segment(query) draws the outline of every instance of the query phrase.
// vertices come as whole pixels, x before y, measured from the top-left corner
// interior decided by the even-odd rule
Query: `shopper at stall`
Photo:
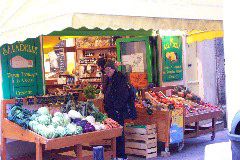
[[[116,65],[115,65],[114,61],[110,60],[108,60],[105,65],[105,69],[104,69],[106,76],[107,74],[106,86],[104,94],[104,108],[109,117],[116,121],[122,126],[124,126],[124,119],[126,111],[127,101],[128,103],[129,93],[127,80],[126,78],[121,72],[117,71]],[[117,157],[122,159],[126,159],[125,150],[124,134],[123,132],[122,136],[117,138]]]
[[[107,78],[104,71],[104,67],[106,63],[106,59],[104,58],[100,58],[97,60],[97,64],[100,69],[101,73],[101,78],[102,90],[104,94],[106,84],[106,80]]]

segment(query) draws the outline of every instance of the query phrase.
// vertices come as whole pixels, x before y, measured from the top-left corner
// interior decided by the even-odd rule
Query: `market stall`
[[[155,88],[150,91],[149,90],[146,94],[146,98],[148,98],[154,103],[155,107],[160,108],[158,109],[170,107],[168,106],[172,104],[174,108],[183,108],[184,110],[184,120],[185,132],[184,136],[185,138],[196,137],[202,134],[212,133],[212,135],[211,139],[213,140],[215,137],[215,127],[217,119],[221,118],[223,114],[222,110],[221,108],[202,101],[201,98],[195,95],[185,88],[186,87],[180,86],[168,86],[170,87],[165,87]],[[211,120],[211,125],[209,126],[203,127],[205,126],[200,126],[199,122],[206,120],[210,120],[209,119]],[[165,94],[167,95],[169,96],[165,96]]]
[[[142,124],[156,124],[157,134],[157,140],[160,142],[164,142],[164,151],[160,153],[163,156],[169,156],[170,154],[169,150],[170,144],[178,144],[178,150],[182,149],[184,145],[184,139],[188,138],[197,137],[204,134],[212,133],[211,140],[214,140],[215,136],[216,126],[216,121],[222,117],[223,113],[221,108],[202,101],[200,98],[192,93],[183,86],[169,86],[167,87],[156,87],[141,91],[145,93],[143,93],[143,97],[139,97],[139,99],[136,103],[138,118],[132,121],[127,121],[127,123]],[[211,125],[207,125],[201,122],[207,121],[205,120],[211,121]]]
[[[61,43],[55,45],[54,52],[50,52],[49,56],[50,66],[50,71],[55,78],[50,78],[50,80],[46,80],[45,74],[47,74],[46,63],[42,63],[44,59],[42,43],[42,37],[37,37],[21,42],[17,42],[13,44],[6,44],[1,47],[1,64],[4,88],[3,93],[4,99],[1,104],[1,155],[2,159],[6,159],[7,152],[6,147],[6,139],[19,140],[36,143],[36,159],[43,159],[43,150],[50,150],[56,152],[71,150],[75,151],[77,158],[82,159],[82,146],[86,146],[91,149],[91,146],[95,144],[104,145],[104,140],[110,140],[110,151],[105,153],[107,157],[116,157],[116,145],[115,141],[116,137],[120,136],[122,132],[122,127],[116,122],[109,118],[98,109],[94,104],[98,105],[94,99],[96,99],[100,89],[90,83],[76,83],[75,79],[76,73],[66,74],[67,69],[71,68],[71,64],[65,56],[67,53]]]
[[[19,140],[23,141],[36,143],[36,160],[43,160],[43,151],[51,150],[58,153],[65,152],[70,150],[74,150],[76,155],[78,159],[88,159],[91,157],[83,157],[82,151],[84,146],[89,146],[92,144],[100,142],[107,139],[111,140],[111,147],[110,151],[106,151],[105,157],[116,157],[116,138],[122,134],[122,128],[116,123],[114,127],[110,127],[110,122],[105,128],[103,124],[102,126],[106,129],[100,129],[95,126],[94,130],[86,130],[86,123],[84,132],[84,127],[80,122],[84,123],[84,120],[77,122],[77,118],[71,117],[72,123],[65,117],[68,115],[73,114],[73,110],[67,114],[61,114],[60,112],[56,112],[57,110],[56,105],[50,110],[55,115],[51,119],[51,117],[51,113],[43,113],[48,111],[48,107],[43,107],[39,108],[36,99],[34,101],[27,99],[11,99],[7,100],[2,100],[2,108],[1,127],[2,131],[1,136],[1,156],[3,160],[6,160],[7,153],[6,142],[7,139]],[[30,101],[32,103],[36,105],[27,106],[29,109],[38,108],[37,113],[32,115],[33,112],[25,108],[21,107],[21,105],[28,105]],[[67,124],[61,124],[59,116],[65,116],[62,122]],[[79,112],[75,111],[76,116],[81,114]],[[51,121],[46,117],[50,116]],[[35,115],[36,119],[32,120]],[[91,125],[90,122],[85,121]],[[9,110],[9,105],[11,105]],[[68,122],[63,122],[66,120]],[[31,119],[29,116],[31,115]]]
[[[22,99],[23,97],[36,96],[32,102],[41,106],[48,106],[50,111],[57,110],[56,105],[69,105],[83,101],[87,101],[85,89],[89,86],[93,86],[92,90],[101,89],[102,77],[101,69],[97,66],[97,62],[100,58],[111,59],[115,59],[123,64],[118,69],[128,76],[131,84],[140,91],[151,86],[157,86],[170,83],[173,81],[182,81],[184,78],[184,57],[182,51],[185,41],[183,41],[182,33],[174,34],[175,38],[167,35],[160,37],[161,31],[158,29],[171,29],[179,31],[178,29],[187,30],[210,27],[221,29],[221,22],[207,21],[184,20],[138,17],[97,15],[75,14],[70,15],[62,16],[58,19],[52,19],[43,23],[35,23],[23,28],[3,33],[5,39],[1,39],[1,44],[6,43],[11,35],[16,35],[21,36],[15,40],[24,39],[27,34],[15,34],[18,33],[26,33],[27,30],[41,28],[38,32],[32,31],[30,35],[34,37],[43,34],[47,34],[36,38],[30,38],[22,42],[18,42],[11,44],[4,44],[0,49],[3,80],[3,98],[7,100],[16,97]],[[143,103],[140,101],[137,109],[139,117],[135,123],[148,123],[145,119],[149,119],[151,123],[156,123],[157,129],[157,139],[165,143],[165,153],[168,154],[169,148],[169,144],[178,143],[181,150],[183,143],[184,124],[195,122],[192,118],[187,119],[188,116],[184,116],[185,112],[183,108],[174,109],[168,108],[164,110],[156,108],[148,108],[148,114]],[[74,136],[69,136],[61,138],[48,139],[36,134],[31,131],[27,132],[22,130],[6,119],[5,109],[3,110],[1,126],[6,126],[2,124],[11,124],[12,128],[17,128],[21,133],[22,131],[34,138],[39,138],[40,142],[33,140],[40,146],[45,145],[47,149],[54,149],[47,146],[51,143],[54,144],[67,140],[72,141],[73,137],[78,138],[86,136],[98,137],[97,133],[105,135],[107,131],[92,132]],[[103,111],[102,96],[100,92],[99,96],[95,96],[90,98],[102,113]],[[5,132],[6,128],[2,127],[3,134],[2,139],[2,146],[4,150],[5,142],[5,138],[18,137],[17,135],[7,135],[12,132]],[[108,133],[113,133],[113,137],[106,138],[114,139],[121,130],[110,129]],[[70,145],[82,145],[87,141],[78,141]],[[145,96],[145,92],[140,92],[139,96]],[[175,22],[179,23],[179,26],[172,26]],[[54,27],[55,31],[52,30],[52,24],[59,28]],[[196,126],[196,133],[201,128]],[[159,102],[151,101],[154,105]],[[151,95],[147,98],[155,99]],[[137,23],[129,23],[130,20]],[[73,98],[67,98],[70,94]],[[55,25],[60,23],[63,25]],[[101,28],[93,28],[97,26]],[[12,104],[16,102],[10,101]],[[39,155],[41,154],[40,148]]]

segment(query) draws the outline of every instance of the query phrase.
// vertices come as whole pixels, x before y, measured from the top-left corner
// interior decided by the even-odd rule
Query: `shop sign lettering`
[[[2,74],[2,80],[3,98],[6,99],[17,97],[22,97],[38,95],[44,95],[43,80],[43,76],[41,51],[40,37],[37,38],[30,38],[22,42],[17,42],[13,44],[6,44],[0,47],[1,60]]]
[[[3,55],[7,55],[19,52],[25,52],[29,53],[36,54],[38,53],[38,49],[40,49],[36,46],[33,46],[29,44],[25,44],[21,42],[18,42],[14,44],[8,44],[4,46],[1,48],[1,52]]]
[[[162,39],[162,76],[163,82],[168,82],[182,80],[183,78],[182,59],[182,40],[180,36],[164,36]]]

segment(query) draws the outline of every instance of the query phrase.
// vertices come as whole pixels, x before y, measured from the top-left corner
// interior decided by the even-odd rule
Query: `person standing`
[[[110,60],[108,60],[105,65],[104,67],[104,71],[107,76],[106,85],[104,93],[104,109],[108,116],[117,122],[122,126],[124,127],[124,120],[126,108],[129,98],[129,92],[128,83],[126,78],[121,72],[117,71],[117,69],[114,61]],[[117,142],[116,150],[116,154],[118,159],[127,159],[127,157],[125,154],[125,148],[124,133],[123,131],[122,136],[116,138],[116,144]]]
[[[106,80],[107,78],[104,71],[104,67],[106,63],[106,59],[102,57],[103,58],[99,58],[97,62],[97,64],[101,72],[101,80],[102,92],[104,93],[106,86],[105,88],[106,84]]]

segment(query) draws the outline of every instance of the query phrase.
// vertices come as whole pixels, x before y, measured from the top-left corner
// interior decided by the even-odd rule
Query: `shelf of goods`
[[[99,50],[112,49],[116,49],[116,46],[101,46],[103,47],[98,47],[84,48],[76,48],[79,50],[84,50],[82,51],[89,50]]]
[[[7,154],[6,139],[10,139],[23,141],[35,143],[36,145],[36,160],[43,160],[43,151],[47,151],[56,152],[60,153],[65,151],[74,150],[77,157],[77,159],[92,159],[92,156],[88,157],[83,157],[83,152],[84,148],[91,148],[93,144],[98,144],[102,145],[102,144],[106,139],[110,141],[110,145],[109,150],[105,149],[105,153],[104,154],[106,159],[110,159],[112,157],[116,157],[116,138],[122,134],[122,127],[118,125],[118,127],[108,128],[91,132],[85,132],[77,134],[64,136],[55,138],[47,138],[27,128],[23,129],[25,127],[17,124],[9,120],[9,116],[7,112],[8,105],[15,105],[17,101],[14,99],[7,100],[2,100],[1,111],[1,156],[2,160],[6,160]],[[35,105],[27,106],[27,99],[23,99],[24,106],[28,107],[39,108]],[[50,113],[55,111],[52,106],[50,111]],[[36,105],[36,98],[34,103]]]
[[[218,106],[214,106],[208,103],[203,102],[199,97],[195,95],[185,88],[181,86],[170,86],[168,87],[159,87],[151,89],[151,91],[146,92],[145,96],[154,104],[156,108],[168,108],[170,104],[171,105],[176,109],[177,108],[183,108],[184,110],[184,121],[185,131],[184,138],[189,138],[196,137],[203,134],[212,133],[211,139],[214,140],[215,136],[216,122],[216,120],[221,118],[223,114],[222,110]],[[207,120],[211,120],[211,125],[209,126],[200,126],[200,122],[205,121]],[[166,92],[170,93],[170,96],[168,97],[165,96]]]

